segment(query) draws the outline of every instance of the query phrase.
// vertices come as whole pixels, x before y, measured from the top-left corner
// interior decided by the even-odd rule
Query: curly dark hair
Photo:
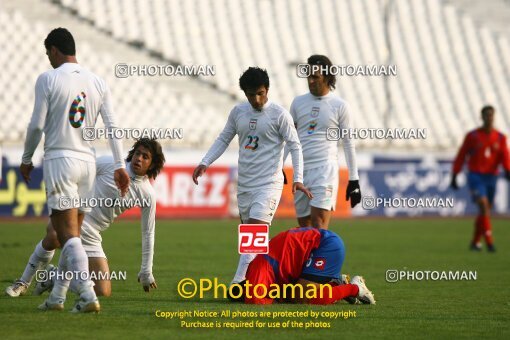
[[[160,172],[164,165],[165,161],[165,157],[162,150],[162,146],[160,144],[156,139],[144,138],[139,138],[135,143],[130,150],[126,159],[127,162],[130,162],[136,150],[140,145],[148,149],[151,153],[152,159],[151,164],[147,172],[147,176],[150,178],[155,179]]]

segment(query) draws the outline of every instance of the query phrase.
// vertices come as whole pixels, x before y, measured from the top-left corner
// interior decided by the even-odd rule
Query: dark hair
[[[494,107],[490,105],[488,105],[484,106],[481,110],[481,114],[482,116],[488,114],[489,112],[493,112],[495,111]]]
[[[269,77],[266,70],[258,67],[249,67],[241,76],[239,79],[239,84],[240,88],[244,91],[256,89],[263,85],[268,89],[269,87]]]
[[[130,162],[135,152],[138,147],[142,146],[146,148],[151,152],[152,160],[151,164],[147,172],[147,176],[150,178],[155,179],[162,169],[165,162],[165,157],[163,153],[162,148],[159,142],[155,139],[141,138],[135,142],[128,154],[126,161]]]
[[[323,74],[327,81],[327,83],[330,89],[335,89],[336,87],[336,75],[331,72],[327,72],[331,69],[332,64],[331,60],[326,56],[322,55],[313,55],[308,58],[307,63],[310,65],[314,65],[327,66],[320,69],[322,70],[321,74]]]
[[[67,29],[59,27],[52,30],[48,35],[44,42],[45,48],[48,50],[53,46],[57,48],[59,51],[65,55],[72,56],[76,54],[75,42],[73,37],[71,33]]]

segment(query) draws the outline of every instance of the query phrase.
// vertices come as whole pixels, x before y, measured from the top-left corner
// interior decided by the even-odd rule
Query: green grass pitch
[[[343,302],[330,306],[314,306],[283,304],[268,306],[248,306],[211,298],[186,300],[178,296],[176,289],[179,280],[188,277],[196,279],[217,277],[223,283],[229,283],[237,264],[237,224],[235,220],[157,221],[154,273],[159,289],[147,294],[136,280],[141,258],[140,226],[137,221],[119,221],[103,234],[104,248],[108,256],[111,270],[127,271],[127,281],[113,281],[111,298],[100,298],[102,310],[99,314],[73,315],[67,311],[72,308],[74,297],[69,293],[65,312],[40,312],[36,308],[47,296],[26,296],[14,299],[3,295],[0,300],[1,339],[38,338],[163,338],[254,339],[283,337],[305,339],[328,339],[357,336],[364,338],[491,338],[510,339],[510,231],[508,220],[493,220],[495,240],[499,251],[495,254],[469,252],[468,245],[472,230],[472,219],[355,219],[332,221],[331,229],[341,235],[346,245],[347,252],[343,272],[363,275],[377,299],[377,306],[359,305],[351,306]],[[187,329],[181,327],[180,320],[156,318],[156,310],[167,311],[189,310],[230,311],[356,311],[356,318],[329,320],[322,317],[318,320],[330,323],[330,328],[301,329],[297,328],[213,329]],[[46,222],[3,222],[0,227],[0,252],[2,289],[20,275],[36,243],[44,234]],[[477,270],[477,281],[404,281],[390,284],[385,281],[385,273],[387,269],[410,270]],[[289,320],[306,322],[310,318],[280,318],[275,320],[260,318],[246,318],[231,320],[224,319],[202,319],[202,321],[245,321],[282,322]],[[289,220],[277,220],[271,228],[271,235],[293,226],[296,222]],[[58,261],[58,252],[52,263]]]

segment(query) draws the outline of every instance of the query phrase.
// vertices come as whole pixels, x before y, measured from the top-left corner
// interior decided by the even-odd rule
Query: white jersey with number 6
[[[239,141],[238,176],[238,192],[249,191],[262,188],[272,188],[279,189],[283,188],[283,176],[282,172],[283,160],[283,149],[286,142],[291,154],[294,171],[294,182],[302,182],[303,162],[301,146],[290,115],[285,109],[278,105],[268,101],[261,111],[257,111],[247,102],[235,106],[230,113],[226,124],[223,130],[200,163],[209,167],[226,149],[237,133]]]
[[[45,72],[38,77],[35,88],[35,101],[34,110],[28,128],[22,161],[26,164],[30,163],[34,152],[44,131],[45,135],[44,150],[44,160],[65,157],[76,158],[84,161],[95,162],[95,151],[88,141],[84,140],[82,133],[84,128],[93,128],[100,113],[106,128],[116,128],[117,126],[112,110],[109,91],[105,81],[76,63],[64,63],[58,68]],[[116,169],[124,166],[120,141],[112,138],[110,144],[114,157]]]

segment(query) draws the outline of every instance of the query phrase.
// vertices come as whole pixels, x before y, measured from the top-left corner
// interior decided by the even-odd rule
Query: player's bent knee
[[[111,296],[111,282],[106,280],[102,280],[98,281],[95,281],[95,284],[94,289],[97,296],[100,296],[107,297]]]
[[[43,248],[48,251],[54,250],[61,247],[59,242],[58,239],[52,240],[48,240],[46,237],[44,240],[43,238],[42,244]]]
[[[303,217],[298,217],[298,223],[300,227],[308,227],[312,226],[312,223],[310,215]]]
[[[319,229],[328,229],[328,225],[325,222],[325,221],[318,219],[320,220],[315,220],[312,222],[312,226]]]
[[[60,243],[58,239],[57,234],[54,228],[53,227],[51,222],[47,224],[46,234],[42,241],[42,245],[44,249],[49,250],[53,250],[59,248],[60,248]]]

